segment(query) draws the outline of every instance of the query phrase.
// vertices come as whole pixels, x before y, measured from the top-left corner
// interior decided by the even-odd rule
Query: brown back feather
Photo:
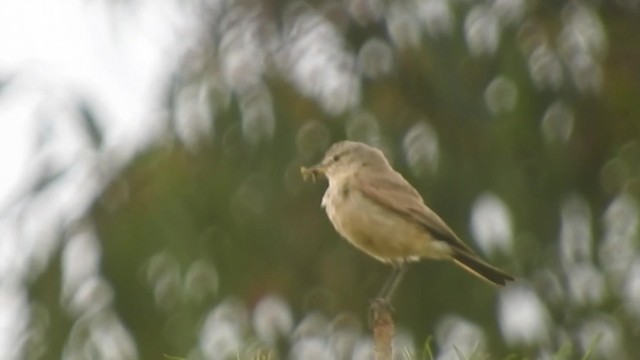
[[[363,169],[355,175],[356,186],[366,197],[380,205],[414,222],[429,231],[434,238],[445,242],[458,252],[475,255],[474,251],[457,237],[456,235],[438,215],[426,206],[420,195],[401,174],[392,169],[374,169],[370,171]]]

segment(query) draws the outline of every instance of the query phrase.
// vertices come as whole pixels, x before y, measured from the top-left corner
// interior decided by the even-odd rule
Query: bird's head
[[[345,176],[353,173],[364,167],[369,167],[373,168],[380,167],[388,167],[389,163],[379,149],[372,147],[363,143],[351,141],[342,141],[332,145],[326,152],[322,161],[318,164],[309,168],[302,167],[301,172],[304,179],[310,178],[314,180],[318,176],[323,176],[330,178]]]

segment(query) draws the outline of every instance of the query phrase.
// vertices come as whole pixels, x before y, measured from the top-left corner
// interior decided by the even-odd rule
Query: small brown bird
[[[351,141],[342,141],[331,146],[320,163],[310,168],[300,168],[304,179],[324,175],[328,179],[329,185],[322,199],[322,205],[336,230],[354,246],[382,262],[394,266],[394,272],[383,288],[379,297],[389,301],[406,269],[406,264],[425,258],[450,260],[476,276],[493,284],[501,286],[515,278],[485,262],[453,232],[441,218],[426,205],[420,195],[401,174],[393,169],[381,151],[365,144]]]

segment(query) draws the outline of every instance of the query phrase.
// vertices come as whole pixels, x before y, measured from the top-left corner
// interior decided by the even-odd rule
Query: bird
[[[325,177],[328,181],[328,186],[322,198],[321,204],[334,228],[339,234],[358,249],[383,263],[392,265],[393,271],[377,297],[389,302],[409,264],[424,259],[449,260],[480,279],[497,286],[503,286],[515,278],[483,260],[479,255],[460,239],[448,225],[432,210],[427,206],[418,191],[398,172],[392,168],[381,150],[363,143],[345,140],[335,143],[329,147],[320,163],[309,168],[301,167],[303,180]]]

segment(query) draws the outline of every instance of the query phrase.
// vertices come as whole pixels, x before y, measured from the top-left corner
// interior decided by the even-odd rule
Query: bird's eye
[[[340,155],[334,155],[332,158],[333,161],[336,162],[340,159]]]

